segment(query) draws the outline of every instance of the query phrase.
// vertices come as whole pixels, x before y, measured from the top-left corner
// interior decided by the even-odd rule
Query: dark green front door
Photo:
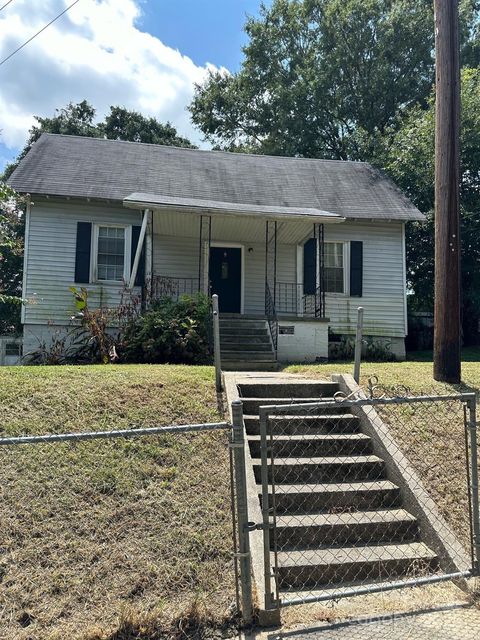
[[[210,262],[209,267],[211,294],[217,294],[219,297],[219,308],[220,312],[229,313],[241,313],[241,280],[242,276],[241,271],[241,249],[229,247],[210,247]]]

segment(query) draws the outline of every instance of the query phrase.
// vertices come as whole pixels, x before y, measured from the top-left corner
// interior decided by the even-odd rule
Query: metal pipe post
[[[269,452],[267,426],[268,417],[266,408],[260,408],[259,416],[260,420],[260,429],[261,441],[260,445],[261,451],[261,472],[262,494],[262,514],[263,530],[264,552],[264,574],[265,588],[264,601],[266,610],[271,610],[273,607],[273,598],[271,580],[270,538],[270,520],[269,497],[268,462]]]
[[[363,307],[358,307],[357,320],[356,332],[355,347],[355,353],[354,372],[353,376],[357,384],[359,384],[360,376],[361,353],[362,349],[363,325],[363,315],[364,311]]]
[[[472,398],[468,401],[469,413],[470,447],[471,451],[471,485],[472,507],[472,523],[475,565],[473,568],[476,576],[480,575],[480,508],[479,485],[479,469],[478,450],[477,431],[476,408],[476,399]]]
[[[252,590],[251,559],[248,518],[247,484],[246,473],[244,428],[243,415],[243,404],[241,400],[235,400],[232,404],[232,417],[233,431],[232,444],[234,461],[238,536],[238,554],[240,570],[242,613],[243,622],[247,625],[252,622]]]
[[[214,352],[215,376],[216,391],[218,392],[222,391],[221,357],[220,346],[220,336],[219,313],[218,295],[213,293],[212,298],[213,320],[213,330]]]

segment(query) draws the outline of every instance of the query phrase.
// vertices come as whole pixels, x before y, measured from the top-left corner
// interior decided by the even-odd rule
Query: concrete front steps
[[[261,477],[259,407],[271,404],[292,404],[292,410],[274,419],[273,466],[269,464],[269,483],[275,473],[276,533],[278,570],[277,575],[279,590],[302,593],[327,589],[340,590],[348,586],[409,577],[434,571],[438,568],[438,557],[422,542],[417,519],[404,508],[399,487],[388,479],[385,462],[376,454],[370,437],[361,432],[359,419],[339,405],[327,413],[323,411],[315,415],[301,416],[295,413],[295,403],[331,398],[339,388],[332,382],[302,382],[286,383],[262,381],[258,383],[240,383],[238,387],[243,403],[245,425],[260,504],[262,495]],[[270,506],[273,498],[273,488],[269,484]]]
[[[221,314],[220,319],[220,338],[222,369],[226,371],[247,371],[251,370],[264,371],[272,371],[277,370],[278,366],[267,323],[264,319],[245,316]]]

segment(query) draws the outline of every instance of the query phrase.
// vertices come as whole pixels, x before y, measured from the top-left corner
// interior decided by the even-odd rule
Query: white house
[[[424,217],[389,180],[366,163],[252,155],[189,149],[81,137],[43,134],[13,173],[8,183],[21,193],[31,195],[27,213],[23,296],[32,302],[23,307],[24,351],[29,352],[56,327],[67,326],[73,309],[69,287],[75,284],[87,287],[90,301],[107,306],[118,304],[123,286],[147,287],[153,296],[201,292],[218,293],[224,328],[231,321],[239,352],[250,348],[249,360],[314,361],[328,356],[329,337],[355,334],[357,306],[365,307],[365,335],[390,344],[391,352],[404,357],[404,339],[407,332],[405,270],[405,223]],[[259,355],[248,339],[247,323],[261,323],[269,334],[268,359]]]

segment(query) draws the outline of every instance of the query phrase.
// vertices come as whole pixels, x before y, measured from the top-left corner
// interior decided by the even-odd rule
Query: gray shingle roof
[[[189,198],[239,204],[318,209],[349,218],[404,220],[422,220],[423,216],[392,182],[366,163],[241,154],[200,150],[63,135],[43,134],[10,177],[9,184],[19,192],[39,195],[64,196],[122,201],[133,192],[143,192],[173,198]]]

